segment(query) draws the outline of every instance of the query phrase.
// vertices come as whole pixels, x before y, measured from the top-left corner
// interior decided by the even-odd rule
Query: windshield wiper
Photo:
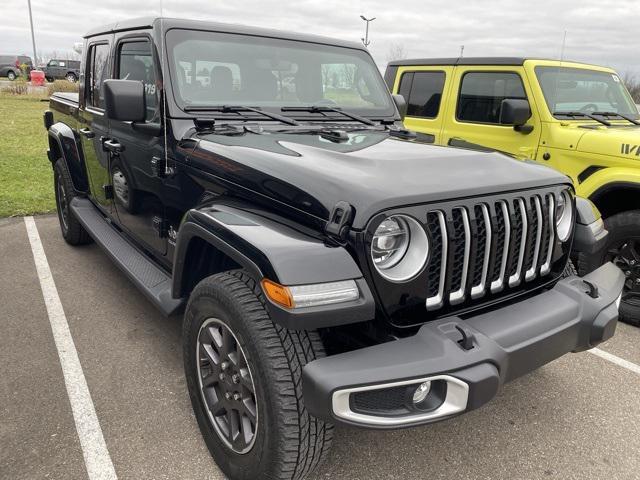
[[[569,111],[557,111],[552,114],[556,116],[580,117],[580,116],[589,118],[598,122],[606,126],[611,126],[611,123],[608,121],[592,114],[587,113],[578,111],[577,112]]]
[[[329,106],[319,106],[304,106],[282,107],[280,111],[287,112],[287,111],[294,112],[299,112],[320,113],[331,112],[338,113],[351,119],[367,125],[374,126],[376,125],[376,123],[364,117],[348,112],[342,110],[342,109]]]
[[[619,117],[632,123],[636,125],[640,125],[640,122],[624,114],[619,113],[615,112],[605,112],[595,111],[597,112],[592,112],[592,115],[608,117]]]
[[[276,120],[289,125],[301,125],[298,121],[282,115],[261,110],[262,109],[246,106],[223,105],[221,106],[188,106],[183,109],[187,112],[210,112],[233,113],[252,112],[260,114],[271,119]]]

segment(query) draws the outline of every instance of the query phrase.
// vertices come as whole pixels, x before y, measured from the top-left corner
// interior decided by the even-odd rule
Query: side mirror
[[[131,80],[113,79],[109,79],[104,81],[105,109],[107,117],[114,120],[137,122],[144,122],[146,114],[146,102],[143,82]]]
[[[526,123],[531,116],[531,112],[529,102],[524,99],[504,99],[501,103],[499,123],[503,125],[512,125],[515,127],[520,127],[526,124]]]
[[[395,104],[399,112],[402,121],[405,117],[407,113],[407,103],[402,94],[392,94],[392,97]]]

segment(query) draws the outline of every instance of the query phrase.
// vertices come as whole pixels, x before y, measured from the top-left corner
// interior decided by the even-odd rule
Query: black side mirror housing
[[[520,127],[526,124],[526,123],[531,116],[531,112],[529,102],[525,99],[504,99],[501,103],[499,123],[503,125],[512,125],[515,127]]]
[[[403,121],[407,113],[407,103],[403,95],[399,94],[392,94],[392,97],[395,104],[397,108],[401,118]]]
[[[104,81],[105,109],[107,117],[114,120],[137,122],[144,122],[146,114],[146,102],[143,82],[139,81],[118,79],[109,79]]]

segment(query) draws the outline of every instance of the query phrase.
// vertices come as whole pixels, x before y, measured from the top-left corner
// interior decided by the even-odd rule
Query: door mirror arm
[[[134,130],[151,136],[158,137],[162,134],[162,126],[160,123],[152,122],[132,122],[132,127]]]
[[[526,135],[530,134],[534,130],[534,126],[529,124],[525,124],[523,125],[514,125],[514,127],[513,127],[515,131],[523,134]]]

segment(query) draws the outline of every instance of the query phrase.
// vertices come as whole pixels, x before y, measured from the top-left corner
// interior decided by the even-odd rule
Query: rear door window
[[[501,104],[504,99],[527,99],[522,80],[519,74],[512,72],[469,72],[464,75],[462,79],[456,114],[458,121],[491,124],[499,124]]]
[[[88,59],[89,63],[87,69],[85,92],[86,105],[93,108],[104,109],[104,97],[103,84],[109,73],[108,61],[109,57],[109,44],[94,44],[89,47]]]
[[[407,102],[407,116],[423,118],[435,118],[438,116],[445,82],[445,72],[441,71],[426,71],[422,72],[408,72],[403,75],[400,82],[399,93],[404,96]]]

